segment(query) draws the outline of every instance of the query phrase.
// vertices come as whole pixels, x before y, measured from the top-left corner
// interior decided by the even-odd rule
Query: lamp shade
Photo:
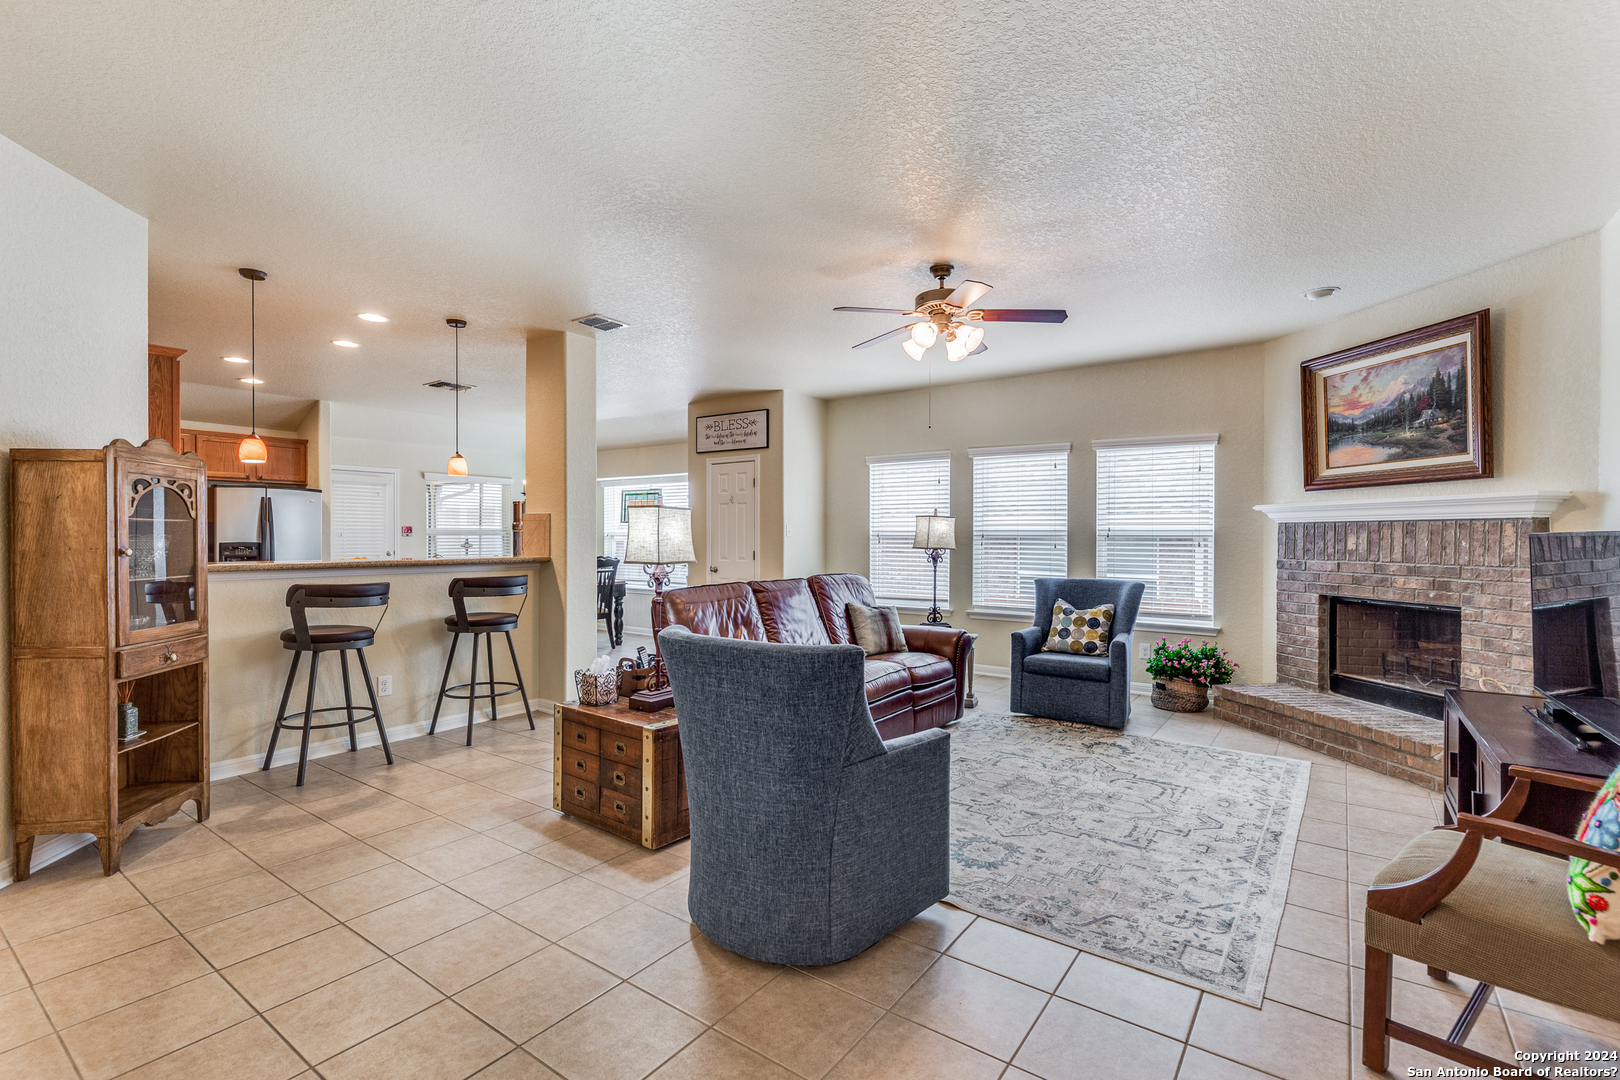
[[[627,540],[624,561],[629,563],[658,564],[689,563],[695,561],[691,527],[691,510],[687,508],[656,506],[632,506],[627,509]]]
[[[947,550],[955,548],[955,520],[954,516],[918,515],[916,519],[916,532],[913,545],[914,549]]]
[[[268,456],[266,444],[254,433],[240,441],[238,449],[239,461],[246,464],[266,464]]]

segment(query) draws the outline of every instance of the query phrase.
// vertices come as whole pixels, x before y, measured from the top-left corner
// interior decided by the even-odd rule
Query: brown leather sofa
[[[705,635],[792,644],[854,644],[846,616],[846,604],[876,605],[869,581],[856,574],[826,574],[803,578],[698,586],[663,592],[663,604],[652,611],[655,632],[674,624]],[[968,658],[975,636],[959,630],[924,626],[904,626],[907,651],[868,656],[865,666],[867,702],[881,738],[888,739],[948,724],[962,716]]]

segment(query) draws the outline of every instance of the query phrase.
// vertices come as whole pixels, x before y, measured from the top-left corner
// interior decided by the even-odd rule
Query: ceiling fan
[[[954,265],[947,263],[934,263],[928,273],[939,281],[939,288],[918,293],[912,310],[849,306],[835,307],[836,311],[866,312],[918,317],[920,321],[913,322],[852,346],[858,349],[904,334],[910,335],[901,345],[914,360],[921,360],[929,348],[941,341],[945,343],[948,360],[954,362],[987,350],[981,322],[1063,323],[1067,317],[1066,311],[1059,309],[978,309],[971,306],[993,287],[971,279],[952,289],[945,287],[945,279],[953,273]]]

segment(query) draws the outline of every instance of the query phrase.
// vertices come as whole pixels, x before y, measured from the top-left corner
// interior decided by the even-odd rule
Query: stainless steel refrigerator
[[[209,504],[211,555],[214,561],[318,562],[322,559],[323,500],[319,489],[277,487],[258,484],[218,482],[210,485]]]

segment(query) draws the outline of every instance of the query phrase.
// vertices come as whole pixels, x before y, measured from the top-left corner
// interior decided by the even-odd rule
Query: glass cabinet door
[[[176,477],[170,469],[142,468],[140,462],[130,461],[120,470],[119,575],[120,638],[127,643],[157,639],[199,631],[200,589],[198,498],[200,486],[192,476]]]

